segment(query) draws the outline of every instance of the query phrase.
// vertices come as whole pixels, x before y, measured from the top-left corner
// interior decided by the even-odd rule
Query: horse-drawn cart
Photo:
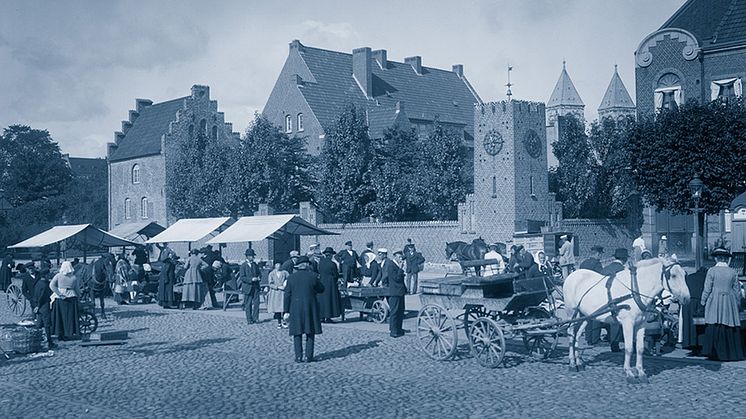
[[[420,297],[423,306],[418,315],[416,333],[420,347],[431,359],[444,360],[451,358],[456,352],[458,345],[458,329],[463,328],[469,343],[470,351],[481,365],[492,368],[496,367],[502,362],[506,350],[505,339],[520,336],[532,357],[543,358],[548,357],[557,344],[561,321],[555,316],[552,295],[553,287],[549,278],[543,277],[524,279],[513,273],[507,273],[482,277],[472,276],[448,277],[421,281],[422,293]],[[450,311],[463,310],[462,314],[454,317]],[[549,311],[539,305],[549,302]]]
[[[359,312],[361,321],[366,315],[368,320],[378,323],[384,323],[388,317],[389,313],[389,307],[386,301],[386,297],[390,296],[389,288],[373,287],[349,287],[343,292],[343,296],[349,299],[351,307],[349,310]]]

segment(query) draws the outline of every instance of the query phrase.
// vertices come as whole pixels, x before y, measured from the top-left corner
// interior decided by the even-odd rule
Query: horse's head
[[[480,236],[472,241],[472,245],[478,252],[481,255],[480,258],[484,256],[483,255],[489,251],[488,245],[487,244],[484,239]]]
[[[663,265],[661,275],[662,286],[673,295],[677,301],[683,304],[688,304],[690,300],[690,293],[686,281],[686,273],[679,263],[674,259],[661,259]]]

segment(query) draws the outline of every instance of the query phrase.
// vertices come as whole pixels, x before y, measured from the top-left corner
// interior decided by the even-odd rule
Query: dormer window
[[[711,100],[721,99],[726,101],[732,98],[741,97],[742,95],[742,83],[740,78],[730,78],[713,81],[711,84]]]
[[[285,132],[288,133],[292,133],[292,119],[291,115],[286,115],[285,122]]]
[[[303,120],[303,114],[301,113],[300,112],[297,116],[297,131],[301,132],[304,131]]]
[[[140,168],[138,164],[136,164],[132,167],[131,178],[132,184],[139,184],[140,182]]]

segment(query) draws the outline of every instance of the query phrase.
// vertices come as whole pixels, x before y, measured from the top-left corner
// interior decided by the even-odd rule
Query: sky
[[[567,69],[586,106],[586,118],[592,121],[617,63],[622,79],[634,99],[634,52],[643,38],[657,29],[683,4],[685,0],[538,0],[324,1],[136,1],[74,1],[2,0],[0,10],[0,128],[17,123],[48,130],[64,152],[79,157],[105,157],[107,143],[111,141],[139,97],[159,102],[188,95],[193,84],[206,84],[234,130],[244,132],[256,113],[262,110],[288,54],[288,43],[297,38],[305,45],[347,52],[362,46],[387,50],[389,60],[402,62],[405,56],[420,55],[424,66],[448,69],[454,64],[463,64],[466,76],[484,101],[505,99],[508,64],[512,65],[513,98],[547,102],[566,59]]]

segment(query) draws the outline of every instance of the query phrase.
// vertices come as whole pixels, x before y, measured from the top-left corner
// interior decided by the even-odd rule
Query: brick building
[[[664,23],[660,28],[643,39],[635,53],[636,75],[636,99],[638,116],[649,115],[660,110],[677,107],[689,101],[703,103],[720,98],[726,99],[742,95],[742,80],[746,75],[746,0],[689,0]],[[643,230],[646,240],[655,248],[661,235],[667,235],[673,251],[691,254],[694,224],[692,215],[673,215],[665,211],[657,212],[650,208],[646,208]],[[705,225],[706,243],[711,246],[718,237],[730,233],[731,214],[725,211],[718,216],[709,216]]]
[[[122,130],[115,133],[115,141],[107,146],[109,197],[108,201],[109,229],[124,223],[148,220],[167,225],[174,221],[169,215],[167,209],[168,197],[165,190],[166,172],[169,156],[169,147],[174,138],[186,136],[193,139],[200,131],[213,141],[238,141],[239,134],[233,132],[231,123],[225,122],[223,113],[218,111],[217,101],[211,100],[208,86],[193,85],[191,95],[155,104],[149,99],[136,99],[135,109],[129,111],[129,119],[122,122]]]
[[[471,147],[474,135],[473,105],[482,101],[464,75],[463,65],[454,65],[450,71],[423,66],[421,56],[407,57],[403,63],[389,60],[386,50],[372,50],[368,47],[358,48],[349,53],[326,50],[303,45],[299,40],[289,43],[289,54],[264,108],[263,115],[291,136],[307,137],[307,151],[314,156],[320,153],[326,131],[350,103],[366,112],[370,138],[381,138],[385,129],[397,125],[403,128],[413,127],[425,135],[436,119],[462,133],[466,145]]]

